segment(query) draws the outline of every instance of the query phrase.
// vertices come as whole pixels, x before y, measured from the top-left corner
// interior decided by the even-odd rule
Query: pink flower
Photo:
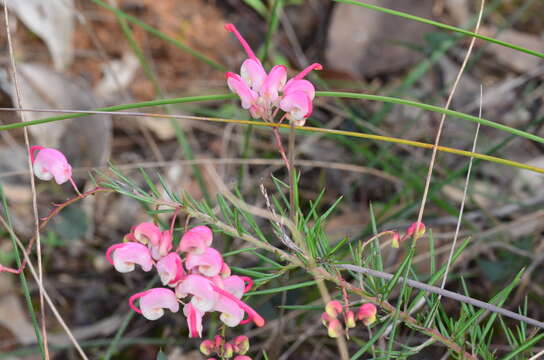
[[[238,355],[232,360],[252,360],[249,356],[243,355]]]
[[[189,330],[189,337],[192,338],[202,337],[202,320],[204,313],[196,308],[192,303],[187,303],[183,309],[184,315],[186,316]],[[205,354],[208,355],[210,354]]]
[[[181,282],[176,287],[176,294],[179,298],[183,298],[189,295],[193,295],[191,302],[197,309],[203,312],[211,311],[219,297],[212,287],[211,282],[206,278],[200,275],[194,274],[189,275]]]
[[[339,320],[335,317],[331,316],[325,312],[325,313],[322,314],[321,318],[323,325],[327,327],[328,332],[328,336],[332,338],[338,338],[342,334],[343,330],[342,326]]]
[[[178,251],[182,252],[186,252],[198,254],[203,254],[206,248],[208,248],[212,243],[213,235],[210,229],[206,226],[198,226],[191,229],[184,234],[181,239],[178,249]]]
[[[60,185],[71,179],[72,175],[72,168],[63,153],[55,149],[38,146],[32,146],[30,149],[30,156],[35,176],[42,180],[50,180],[54,178],[55,182]]]
[[[375,305],[371,303],[368,303],[361,305],[358,311],[357,316],[358,320],[363,320],[364,324],[368,326],[369,325],[376,321],[376,319],[377,309]]]
[[[336,317],[343,312],[343,307],[339,301],[335,300],[332,301],[329,301],[326,305],[325,310],[328,315],[332,317]]]
[[[180,256],[176,253],[173,252],[162,258],[157,262],[156,266],[163,285],[175,286],[176,284],[180,282],[185,274]]]
[[[393,231],[391,237],[391,247],[394,248],[399,248],[400,243],[402,239],[400,237],[399,233],[395,231]]]
[[[151,222],[143,222],[132,229],[132,237],[137,241],[145,245],[154,246],[158,246],[161,238],[161,232],[159,228],[155,224]]]
[[[248,337],[244,335],[240,335],[233,340],[234,349],[236,353],[242,355],[246,354],[249,349],[250,346]]]
[[[252,118],[262,118],[269,121],[273,121],[274,108],[279,107],[286,113],[286,117],[296,125],[304,125],[305,120],[312,114],[312,102],[315,96],[315,89],[309,81],[303,79],[310,71],[323,69],[321,65],[316,63],[311,65],[292,79],[287,82],[287,71],[284,65],[275,65],[267,75],[259,59],[255,55],[247,42],[241,35],[233,24],[227,24],[225,27],[227,31],[234,33],[249,57],[242,64],[239,75],[229,72],[227,74],[227,82],[229,89],[240,97],[242,107],[250,111]]]
[[[174,313],[179,311],[179,303],[173,291],[165,288],[155,288],[136,294],[130,297],[129,302],[130,307],[135,311],[142,314],[147,320],[156,320],[164,315],[164,308],[168,309]],[[140,304],[140,310],[133,304],[136,299],[140,299],[139,306]]]
[[[214,291],[223,297],[233,301],[235,303],[243,310],[248,314],[248,319],[240,322],[243,323],[247,323],[248,321],[252,321],[259,327],[264,326],[265,320],[253,309],[235,296],[227,291],[210,282],[211,285]],[[229,313],[228,316],[234,316],[234,313]]]
[[[116,270],[122,273],[130,272],[134,270],[136,264],[140,265],[145,272],[147,272],[151,270],[153,266],[153,261],[150,255],[149,250],[147,247],[139,243],[131,242],[123,243],[113,245],[109,247],[106,253],[107,260],[114,266]]]
[[[234,301],[230,298],[223,296],[221,296],[214,306],[213,310],[221,313],[220,320],[226,325],[230,327],[234,327],[240,324],[244,317],[244,310]]]
[[[239,299],[242,298],[243,294],[246,292],[245,287],[245,283],[243,278],[235,275],[233,275],[223,280],[223,289],[227,291]]]
[[[169,230],[164,230],[166,231],[162,231],[159,246],[154,249],[157,254],[158,258],[161,258],[165,256],[171,251],[172,247],[172,232]],[[154,250],[152,248],[152,256],[153,254]]]
[[[219,274],[222,268],[223,262],[222,256],[216,249],[212,248],[206,248],[203,254],[189,253],[186,258],[185,263],[187,270],[192,270],[195,268],[203,275],[210,277],[213,277]]]
[[[425,233],[426,229],[425,225],[421,222],[415,222],[411,224],[407,230],[406,235],[409,236],[414,236],[416,239],[422,237]]]

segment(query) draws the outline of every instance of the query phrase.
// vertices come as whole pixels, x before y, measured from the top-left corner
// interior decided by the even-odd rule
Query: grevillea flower
[[[185,263],[187,270],[192,270],[196,268],[201,274],[209,277],[213,277],[219,274],[222,268],[223,262],[222,256],[216,249],[212,248],[206,248],[203,254],[189,253],[186,258]]]
[[[391,247],[394,248],[399,248],[400,243],[401,239],[399,233],[395,231],[393,231],[391,237]]]
[[[55,182],[60,185],[72,179],[72,168],[63,153],[55,149],[38,146],[32,146],[30,149],[30,156],[35,176],[42,180],[50,180],[54,178]]]
[[[350,310],[346,312],[345,319],[346,327],[349,328],[354,328],[356,325],[356,320],[355,315],[353,311]]]
[[[173,242],[172,236],[172,232],[169,230],[164,230],[166,231],[162,231],[160,240],[158,248],[152,249],[152,256],[154,251],[157,253],[158,258],[160,258],[166,256],[172,249],[172,240]]]
[[[158,273],[161,279],[163,285],[175,286],[176,284],[180,282],[185,274],[180,256],[176,253],[172,252],[158,261],[156,265]]]
[[[135,269],[135,264],[140,265],[142,269],[146,272],[150,271],[154,265],[148,248],[140,243],[129,242],[127,243],[122,243],[113,245],[109,247],[106,253],[106,256],[109,262],[114,266],[116,270],[122,273],[130,272]]]
[[[176,294],[179,298],[183,298],[189,295],[193,295],[191,302],[197,309],[203,312],[211,311],[213,308],[219,297],[212,287],[211,282],[203,276],[195,274],[189,275],[181,282],[176,286]]]
[[[249,356],[243,355],[238,355],[232,360],[252,360]]]
[[[248,337],[244,335],[240,335],[233,340],[234,349],[236,353],[242,355],[246,354],[249,349],[250,345]]]
[[[240,324],[244,317],[244,310],[235,302],[230,298],[224,297],[226,296],[221,296],[214,306],[213,310],[221,313],[220,320],[226,325],[230,327],[234,327]]]
[[[286,117],[296,125],[304,125],[305,121],[312,113],[312,102],[315,96],[315,89],[309,81],[303,79],[310,71],[323,69],[320,64],[312,64],[291,80],[287,81],[287,71],[284,65],[276,65],[267,73],[247,42],[241,35],[233,24],[227,24],[225,27],[227,31],[234,33],[249,57],[241,64],[240,75],[230,72],[226,73],[228,88],[240,97],[242,108],[249,110],[252,118],[262,118],[272,122],[274,109],[279,107],[286,113]]]
[[[213,235],[210,229],[206,226],[198,226],[191,229],[184,234],[181,239],[178,249],[179,252],[187,252],[197,254],[203,254],[207,248],[211,246],[213,238]]]
[[[191,303],[187,303],[184,307],[183,311],[185,316],[186,316],[189,330],[189,336],[192,338],[202,337],[202,320],[204,313],[198,309]]]
[[[158,246],[161,238],[161,232],[159,228],[155,224],[151,222],[143,222],[133,228],[131,233],[133,239],[145,245],[154,246]]]
[[[179,311],[179,303],[175,293],[171,290],[164,288],[155,288],[136,294],[130,297],[129,302],[130,307],[135,311],[142,314],[147,320],[156,320],[164,315],[164,308],[168,309],[174,313]],[[140,310],[133,303],[137,299],[139,299]]]
[[[325,313],[322,314],[321,318],[323,325],[327,327],[328,332],[328,336],[332,338],[336,338],[340,336],[342,333],[343,329],[341,324],[339,320],[335,317],[331,316],[325,312]]]
[[[371,303],[367,303],[362,305],[361,305],[358,311],[357,316],[358,319],[363,321],[366,326],[370,325],[376,321],[376,319],[377,309],[375,305]]]

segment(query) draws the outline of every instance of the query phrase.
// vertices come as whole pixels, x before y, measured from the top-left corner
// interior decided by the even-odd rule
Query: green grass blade
[[[313,280],[312,281],[308,281],[300,283],[269,289],[249,292],[245,295],[258,295],[273,294],[292,290],[306,287],[315,285],[317,281]]]
[[[428,19],[412,15],[406,13],[369,4],[364,3],[356,0],[333,0],[333,1],[355,5],[367,8],[376,11],[419,22],[435,26],[439,28],[451,31],[476,38],[521,52],[544,59],[544,54],[537,51],[532,50],[503,41],[492,38],[459,28]]]

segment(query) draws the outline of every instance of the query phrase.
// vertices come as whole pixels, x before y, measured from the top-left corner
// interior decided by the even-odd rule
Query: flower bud
[[[243,335],[236,337],[233,341],[233,343],[235,352],[241,355],[242,355],[246,354],[249,349],[250,345],[248,337],[244,335]]]
[[[326,313],[332,317],[336,317],[341,313],[343,308],[339,301],[334,300],[329,302],[328,302],[325,308]]]
[[[200,345],[200,347],[199,348],[201,353],[207,356],[211,355],[212,353],[216,352],[216,349],[215,342],[211,340],[204,340]]]
[[[332,338],[337,338],[341,336],[343,330],[340,321],[337,319],[332,319],[329,323],[327,327],[328,331],[328,336]]]
[[[229,359],[233,357],[234,355],[234,348],[232,344],[228,342],[223,346],[223,350],[222,357],[225,358]]]
[[[234,360],[253,360],[248,356],[243,355],[239,355],[235,357]]]
[[[412,236],[416,239],[420,238],[421,237],[425,234],[426,229],[425,225],[421,222],[413,222],[409,227],[406,232],[407,236]]]
[[[345,323],[346,321],[346,327],[349,328],[354,328],[356,325],[356,320],[354,312],[350,310],[346,314]]]
[[[357,317],[358,319],[363,321],[366,326],[370,325],[376,321],[376,316],[377,310],[375,305],[371,303],[362,304],[358,311]]]
[[[394,248],[399,248],[400,242],[400,236],[398,232],[394,231],[392,234],[391,239],[391,247]]]

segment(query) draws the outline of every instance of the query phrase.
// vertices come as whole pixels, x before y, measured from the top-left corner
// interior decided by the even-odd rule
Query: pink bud
[[[185,263],[186,268],[189,270],[196,268],[201,274],[206,276],[211,277],[218,275],[221,269],[223,264],[223,260],[221,255],[216,249],[212,248],[206,248],[203,254],[189,253],[186,258]]]
[[[156,265],[158,273],[161,279],[163,285],[175,286],[179,281],[181,281],[184,275],[184,270],[182,265],[182,261],[180,257],[177,253],[172,252],[158,261]]]
[[[244,335],[243,335],[236,337],[233,341],[233,343],[235,352],[241,355],[242,355],[246,354],[249,349],[250,345],[248,337]]]
[[[181,298],[183,298],[189,295],[193,295],[191,302],[200,311],[204,312],[211,311],[219,297],[212,287],[211,282],[206,278],[200,275],[193,274],[189,275],[176,286],[176,295]]]
[[[222,357],[228,359],[232,358],[232,357],[234,354],[234,349],[232,344],[228,343],[226,343],[223,348]]]
[[[409,227],[406,232],[407,236],[413,236],[417,239],[421,237],[425,234],[426,229],[425,225],[421,222],[413,222]]]
[[[345,317],[346,327],[349,328],[354,328],[356,325],[356,320],[354,312],[350,310],[346,312],[346,319]]]
[[[239,355],[237,356],[232,360],[252,360],[249,356],[243,355]]]
[[[358,320],[363,320],[364,324],[368,326],[369,325],[376,321],[376,319],[377,309],[375,305],[371,303],[368,303],[361,305],[358,311],[357,316]]]
[[[151,222],[143,222],[135,227],[132,231],[133,236],[135,240],[145,245],[150,244],[150,246],[158,246],[160,241],[161,236],[161,232],[159,228],[155,224]]]
[[[395,232],[392,233],[391,240],[391,247],[394,248],[399,248],[400,243],[401,239],[399,233],[395,231]]]
[[[204,340],[200,345],[199,349],[201,352],[203,354],[207,356],[211,355],[212,353],[216,352],[216,349],[214,341],[210,340],[206,339],[208,340]]]
[[[135,264],[139,264],[146,273],[151,270],[153,266],[153,261],[150,255],[149,250],[147,247],[141,244],[132,242],[125,243],[115,244],[109,247],[106,253],[106,256],[109,262],[114,266],[116,270],[122,273],[130,272],[135,269]]]
[[[179,244],[178,251],[182,252],[186,252],[198,254],[203,254],[206,248],[211,247],[213,236],[212,231],[206,226],[198,226],[191,229],[184,234],[181,239]]]
[[[183,312],[187,319],[189,331],[190,338],[202,337],[202,320],[204,313],[196,308],[192,303],[187,303],[184,307]]]
[[[31,161],[33,165],[33,169],[35,176],[42,180],[50,180],[54,178],[55,182],[60,185],[71,179],[72,175],[72,169],[63,153],[55,149],[38,146],[32,146],[30,149],[30,153]]]
[[[229,278],[227,277],[231,276],[231,270],[229,266],[224,262],[221,268],[220,273],[219,275],[224,279]]]
[[[328,336],[332,338],[337,338],[341,336],[343,331],[342,325],[341,324],[339,320],[334,318],[328,324],[327,328],[328,332]]]
[[[334,301],[329,301],[326,305],[325,310],[328,315],[332,317],[336,317],[343,312],[343,307],[339,301],[333,300]]]
[[[165,288],[155,288],[133,295],[129,300],[130,307],[137,312],[142,314],[147,320],[156,320],[164,315],[164,307],[175,313],[179,310],[179,303],[173,291]],[[135,308],[134,301],[139,298],[140,300],[139,304],[141,309]]]

